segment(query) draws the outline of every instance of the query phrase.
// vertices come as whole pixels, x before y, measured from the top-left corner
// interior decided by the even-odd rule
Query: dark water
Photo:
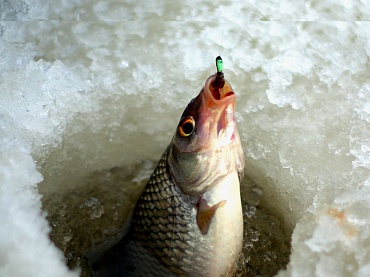
[[[236,276],[273,276],[281,269],[285,268],[289,260],[291,249],[291,238],[287,236],[279,219],[259,204],[263,193],[261,188],[246,177],[242,185],[242,201],[243,209],[244,231],[243,249],[239,259]]]
[[[155,164],[151,162],[142,162],[129,168],[116,168],[95,172],[76,186],[74,190],[62,195],[56,194],[43,200],[44,210],[48,211],[48,219],[52,228],[50,236],[52,240],[64,253],[68,266],[73,269],[79,266],[82,270],[81,276],[91,276],[92,272],[88,258],[99,254],[107,249],[120,239],[128,217],[143,189],[153,169]],[[290,237],[286,236],[283,226],[277,217],[260,205],[260,201],[263,194],[262,190],[246,176],[242,183],[242,198],[244,225],[244,246],[238,262],[238,268],[235,276],[273,276],[289,262],[290,248]]]

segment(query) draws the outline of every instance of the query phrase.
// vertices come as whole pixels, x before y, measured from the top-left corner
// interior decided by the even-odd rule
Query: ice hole
[[[68,134],[69,130],[74,130],[73,121],[63,134],[62,144],[47,151],[42,163],[39,163],[39,170],[46,178],[39,186],[40,192],[43,196],[43,208],[48,214],[47,218],[52,228],[50,236],[52,241],[63,251],[68,265],[71,269],[82,268],[82,276],[88,276],[92,275],[91,262],[92,258],[107,250],[119,240],[127,229],[127,221],[132,210],[157,162],[153,159],[145,160],[138,158],[137,162],[118,165],[110,168],[100,168],[96,165],[92,166],[91,160],[99,159],[95,151],[101,147],[100,143],[105,140],[105,132],[98,133],[92,136],[85,120],[89,120],[93,115],[85,114],[83,119],[79,116],[75,121],[81,126],[78,133]],[[245,241],[242,254],[238,262],[238,273],[242,276],[252,276],[259,274],[266,276],[271,276],[277,273],[279,269],[284,268],[289,261],[291,228],[282,221],[278,206],[272,211],[270,206],[267,210],[261,202],[263,198],[263,189],[246,176],[241,184],[242,192]],[[84,145],[75,145],[78,140]],[[121,150],[128,147],[121,145]],[[104,150],[99,155],[106,155]]]

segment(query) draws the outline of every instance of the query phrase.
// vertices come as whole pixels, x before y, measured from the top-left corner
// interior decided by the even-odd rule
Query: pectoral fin
[[[196,205],[197,209],[197,214],[196,218],[198,226],[202,234],[207,234],[208,231],[213,217],[217,208],[220,207],[224,206],[226,204],[226,200],[223,200],[212,206],[209,206],[206,200],[202,197],[200,197]]]

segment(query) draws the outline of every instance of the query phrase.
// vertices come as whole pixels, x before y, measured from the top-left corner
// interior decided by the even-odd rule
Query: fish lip
[[[204,94],[207,99],[207,100],[211,100],[212,104],[221,105],[224,103],[227,103],[231,102],[235,103],[236,96],[231,86],[227,80],[224,80],[225,84],[221,90],[228,90],[221,97],[220,99],[217,99],[214,94],[211,90],[213,90],[212,85],[217,79],[218,78],[217,74],[215,74],[210,76],[207,80],[203,89]]]

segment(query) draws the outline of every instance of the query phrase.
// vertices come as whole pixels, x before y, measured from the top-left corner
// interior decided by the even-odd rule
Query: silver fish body
[[[131,232],[132,238],[127,245],[123,257],[120,262],[119,276],[231,276],[236,267],[236,261],[242,248],[243,232],[243,223],[239,183],[243,175],[244,165],[244,157],[234,117],[235,97],[230,85],[219,73],[209,77],[199,95],[190,102],[183,114],[174,137],[159,162],[136,206],[132,219]]]
[[[178,129],[170,145],[163,155],[136,207],[132,222],[133,241],[128,245],[128,257],[143,252],[142,257],[136,256],[131,262],[137,265],[132,268],[132,274],[137,276],[146,274],[162,276],[166,275],[189,276],[227,276],[232,274],[235,269],[235,263],[242,248],[243,226],[242,211],[240,197],[239,180],[243,173],[244,165],[244,158],[234,117],[235,96],[229,83],[219,85],[216,73],[209,78],[197,98],[191,101],[181,118]],[[180,128],[182,123],[184,130],[189,119],[194,120],[194,130],[187,130],[191,135],[182,135]],[[139,260],[143,261],[144,257],[155,257],[155,263],[160,263],[160,268],[154,266],[153,262],[137,264]]]
[[[162,158],[137,206],[137,211],[133,219],[133,231],[134,241],[129,244],[127,251],[131,251],[133,256],[127,264],[137,264],[139,260],[149,259],[143,249],[156,256],[163,268],[158,273],[158,267],[154,268],[150,259],[147,265],[141,262],[141,267],[133,268],[133,276],[169,276],[170,272],[176,276],[221,276],[234,271],[235,262],[241,249],[242,231],[242,225],[236,223],[235,219],[242,222],[242,216],[240,203],[230,203],[234,200],[233,193],[239,194],[239,186],[229,186],[233,183],[237,184],[238,175],[228,176],[224,185],[234,192],[229,195],[223,195],[222,200],[228,201],[230,205],[223,208],[222,212],[226,216],[219,215],[213,219],[212,226],[205,236],[200,231],[196,219],[196,209],[198,198],[186,195],[172,182],[167,162],[168,151],[166,151]],[[239,216],[230,218],[229,214],[230,210]],[[212,203],[212,195],[206,195],[207,199]],[[142,256],[135,254],[134,252],[140,252]]]

